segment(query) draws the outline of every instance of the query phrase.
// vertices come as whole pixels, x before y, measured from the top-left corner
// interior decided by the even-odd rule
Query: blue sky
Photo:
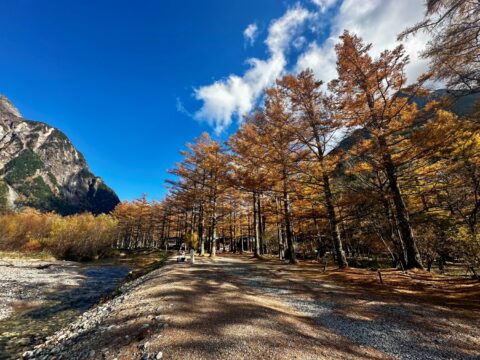
[[[255,0],[126,1],[0,0],[0,93],[9,97],[26,118],[45,122],[62,130],[85,156],[93,172],[104,179],[118,194],[121,199],[133,199],[145,193],[152,199],[158,199],[165,194],[164,182],[168,172],[180,158],[178,151],[205,130],[224,140],[234,130],[243,114],[247,113],[258,103],[263,89],[285,72],[294,72],[306,67],[313,68],[318,77],[326,81],[335,76],[333,46],[339,33],[346,27],[375,43],[374,51],[394,45],[396,33],[420,19],[423,9],[421,0],[396,1],[392,0],[309,0],[301,1]],[[410,72],[415,77],[425,68],[425,62],[415,60],[426,39],[420,37],[407,43],[407,49],[414,60]]]

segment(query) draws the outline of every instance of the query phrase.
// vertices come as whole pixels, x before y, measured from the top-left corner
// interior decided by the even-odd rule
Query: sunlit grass
[[[47,251],[35,252],[30,252],[10,251],[0,251],[0,258],[21,259],[28,259],[49,260],[55,260],[55,257]]]

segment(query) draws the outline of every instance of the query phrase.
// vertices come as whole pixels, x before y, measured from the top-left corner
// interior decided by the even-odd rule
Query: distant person
[[[191,263],[194,264],[195,255],[195,251],[192,247],[190,250],[190,253]]]

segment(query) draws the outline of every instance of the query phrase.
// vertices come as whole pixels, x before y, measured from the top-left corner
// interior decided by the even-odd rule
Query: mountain
[[[480,101],[480,93],[473,94],[462,96],[458,93],[453,92],[445,89],[434,90],[428,97],[417,96],[411,100],[416,103],[418,108],[422,108],[429,102],[436,99],[447,98],[452,102],[451,105],[450,111],[459,116],[466,116],[472,113],[472,112]],[[340,141],[332,151],[332,153],[340,151],[348,151],[355,145],[361,141],[370,137],[370,135],[366,129],[360,128],[355,130]]]
[[[59,130],[44,123],[24,119],[16,107],[5,96],[0,96],[0,206],[6,206],[19,207],[28,206],[44,211],[54,211],[64,215],[88,211],[98,214],[110,212],[120,202],[114,191],[105,184],[102,179],[92,174],[82,154],[75,148],[67,137]]]
[[[432,100],[446,98],[451,101],[451,107],[449,110],[456,114],[460,116],[466,116],[472,113],[475,108],[476,104],[480,101],[480,93],[475,93],[467,95],[463,95],[463,93],[459,91],[443,89],[439,89],[432,92],[429,97],[421,96],[413,97],[412,101],[416,103],[418,108],[423,108],[428,102]]]

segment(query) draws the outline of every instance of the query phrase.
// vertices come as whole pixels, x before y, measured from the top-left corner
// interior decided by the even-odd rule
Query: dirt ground
[[[276,260],[258,261],[245,256],[221,255],[216,258],[196,258],[196,264],[176,263],[173,258],[161,269],[154,271],[128,294],[94,330],[77,339],[69,347],[70,357],[108,359],[360,359],[480,359],[479,299],[480,287],[479,282],[430,275],[423,272],[402,273],[394,270],[382,271],[383,286],[376,272],[354,269],[342,271],[331,269],[323,273],[323,266],[311,264],[288,265]]]

